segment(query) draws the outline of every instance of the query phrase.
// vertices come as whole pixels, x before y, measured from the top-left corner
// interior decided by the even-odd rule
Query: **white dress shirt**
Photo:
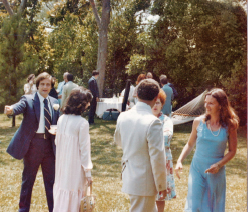
[[[40,92],[37,92],[40,102],[40,117],[39,126],[37,132],[38,133],[45,133],[45,125],[44,110],[44,100],[45,98],[38,93]],[[51,116],[52,116],[51,110],[52,112],[51,104],[49,100],[48,95],[46,99],[48,100],[48,105]]]

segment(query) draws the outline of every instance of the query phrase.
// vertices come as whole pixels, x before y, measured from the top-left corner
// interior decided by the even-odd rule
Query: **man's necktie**
[[[45,132],[46,138],[48,138],[50,134],[49,134],[48,130],[50,129],[51,121],[51,116],[48,105],[48,100],[46,99],[44,99],[44,110],[45,126]]]

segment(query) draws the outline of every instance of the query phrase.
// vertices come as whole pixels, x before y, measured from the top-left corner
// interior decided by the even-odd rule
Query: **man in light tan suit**
[[[162,124],[160,120],[152,114],[151,108],[154,106],[159,92],[159,85],[154,79],[144,79],[139,84],[137,90],[138,102],[130,111],[122,112],[118,118],[115,134],[115,141],[117,145],[121,146],[123,150],[122,165],[122,177],[123,183],[122,192],[129,194],[131,206],[130,212],[156,212],[157,208],[155,202],[157,193],[160,192],[163,199],[166,195],[166,161],[164,149]]]
[[[63,86],[62,97],[61,104],[62,108],[65,104],[65,102],[67,98],[70,94],[72,90],[73,89],[77,87],[78,87],[78,85],[74,83],[73,82],[73,78],[74,78],[72,74],[68,73],[67,76],[68,83],[67,81],[66,85]]]

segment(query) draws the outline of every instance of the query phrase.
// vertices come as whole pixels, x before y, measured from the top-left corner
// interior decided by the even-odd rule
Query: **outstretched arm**
[[[200,118],[196,118],[193,123],[192,130],[189,139],[187,143],[184,147],[177,161],[176,168],[175,167],[175,172],[178,178],[180,179],[179,173],[179,169],[180,170],[183,168],[182,163],[184,160],[190,153],[194,147],[196,142],[197,136],[197,128],[200,122]]]
[[[22,113],[24,113],[24,112],[26,108],[26,97],[24,96],[22,96],[19,102],[14,104],[15,105],[8,106],[7,104],[5,107],[5,111],[6,115],[18,115]]]

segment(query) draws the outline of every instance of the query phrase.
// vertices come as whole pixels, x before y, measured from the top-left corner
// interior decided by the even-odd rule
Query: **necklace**
[[[220,128],[219,126],[219,129],[216,135],[214,134],[211,128],[211,123],[209,124],[210,126],[210,130],[213,136],[217,137],[220,133],[221,126]]]

